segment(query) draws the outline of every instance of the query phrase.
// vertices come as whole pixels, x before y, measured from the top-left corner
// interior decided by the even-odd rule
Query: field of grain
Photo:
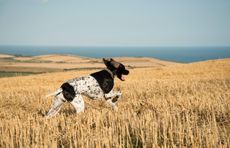
[[[42,116],[49,110],[52,102],[52,98],[45,98],[45,95],[55,90],[66,80],[71,78],[89,74],[96,70],[86,70],[62,72],[51,73],[27,76],[22,76],[7,78],[0,78],[0,147],[74,147],[90,148],[95,147],[230,147],[230,59],[201,62],[189,64],[167,66],[163,67],[130,69],[130,75],[126,76],[126,81],[122,82],[116,79],[115,88],[123,91],[123,97],[118,104],[119,109],[116,113],[102,101],[94,101],[84,97],[86,108],[85,113],[76,114],[70,104],[65,104],[58,115],[50,119],[46,119]]]

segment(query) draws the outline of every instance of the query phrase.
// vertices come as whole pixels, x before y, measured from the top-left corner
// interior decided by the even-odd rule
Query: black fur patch
[[[95,78],[99,84],[99,85],[103,91],[105,93],[109,93],[112,89],[114,85],[114,80],[111,76],[109,72],[105,70],[101,70],[103,71],[96,72],[91,74],[91,76]]]
[[[129,73],[129,71],[124,68],[126,67],[122,64],[120,64],[116,72],[117,77],[121,80],[123,80],[121,78],[123,74],[126,75],[130,74]]]
[[[113,98],[112,101],[113,103],[117,102],[117,101],[119,97],[120,96],[117,96]]]
[[[71,101],[73,100],[76,95],[75,91],[74,90],[73,86],[72,86],[68,83],[64,83],[64,85],[63,83],[61,87],[63,91],[62,92],[65,99],[70,102]]]

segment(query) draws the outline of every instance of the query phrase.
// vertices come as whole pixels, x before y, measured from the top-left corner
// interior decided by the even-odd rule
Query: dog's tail
[[[62,88],[59,88],[58,90],[54,92],[47,95],[46,94],[46,98],[51,96],[55,96],[62,92]]]

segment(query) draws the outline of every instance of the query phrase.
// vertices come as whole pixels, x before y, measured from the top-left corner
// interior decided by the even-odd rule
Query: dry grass
[[[13,58],[15,56],[11,55],[5,54],[0,54],[0,58]]]
[[[93,70],[81,71],[73,71],[22,77],[6,78],[0,78],[0,147],[88,147],[230,147],[230,141],[230,59],[221,60],[174,66],[155,68],[149,68],[133,69],[125,82],[117,81],[115,89],[121,89],[123,92],[123,98],[118,104],[119,108],[118,112],[114,112],[103,103],[99,101],[95,101],[84,98],[87,106],[85,113],[75,114],[73,109],[69,104],[65,104],[60,113],[55,117],[47,120],[43,118],[43,114],[47,112],[53,100],[44,98],[46,94],[55,90],[61,85],[64,80],[88,74]]]

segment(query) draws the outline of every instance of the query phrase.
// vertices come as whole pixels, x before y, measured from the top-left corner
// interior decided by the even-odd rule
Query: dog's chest
[[[68,81],[69,84],[73,86],[76,93],[77,94],[82,94],[87,96],[93,99],[102,98],[104,95],[103,91],[99,85],[97,81],[94,77],[90,76],[86,76],[82,77],[74,79]]]

